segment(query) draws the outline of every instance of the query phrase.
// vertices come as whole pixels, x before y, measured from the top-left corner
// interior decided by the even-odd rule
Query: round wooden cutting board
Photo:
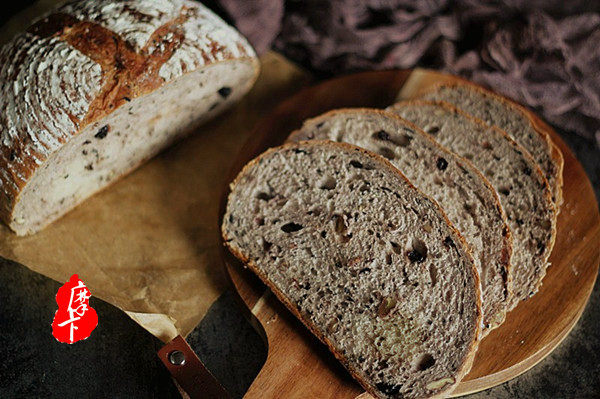
[[[582,167],[560,137],[541,121],[535,120],[539,127],[548,130],[564,155],[564,200],[559,217],[557,240],[550,260],[552,264],[538,294],[522,303],[508,315],[505,323],[486,337],[481,343],[472,370],[461,383],[453,395],[458,396],[486,389],[502,383],[528,370],[551,352],[567,335],[581,315],[594,285],[600,260],[600,215],[592,187]],[[231,279],[241,298],[251,313],[251,321],[263,335],[268,345],[268,355],[265,365],[248,391],[246,398],[282,397],[289,398],[370,398],[349,375],[322,344],[284,307],[256,277],[229,254],[224,253],[225,263]],[[392,104],[400,92],[406,97],[432,84],[457,78],[429,71],[417,70],[369,72],[333,79],[302,91],[286,101],[256,127],[254,134],[237,161],[232,178],[245,163],[269,147],[280,145],[291,131],[301,126],[302,121],[332,109],[344,107],[384,107]]]

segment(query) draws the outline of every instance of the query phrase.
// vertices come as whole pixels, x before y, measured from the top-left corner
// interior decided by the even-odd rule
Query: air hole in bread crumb
[[[339,215],[334,215],[333,217],[335,224],[335,232],[339,234],[344,234],[347,228],[347,227],[345,222],[343,216]]]
[[[390,141],[390,134],[383,130],[380,130],[380,131],[373,133],[372,136],[374,139],[384,141]]]
[[[274,196],[269,194],[265,192],[259,192],[256,196],[256,198],[260,200],[267,201],[268,201],[275,197]]]
[[[542,255],[546,248],[545,244],[541,242],[538,242],[537,245],[538,252],[537,253],[538,255]]]
[[[391,149],[384,147],[380,147],[377,152],[378,152],[378,154],[384,157],[389,160],[394,160],[395,158],[395,153]]]
[[[319,216],[321,214],[321,210],[318,208],[314,208],[316,209],[312,209],[307,212],[307,215],[314,216]]]
[[[451,303],[452,295],[453,293],[452,288],[448,288],[448,289],[445,294],[445,300],[447,304]]]
[[[336,188],[337,183],[335,179],[334,178],[329,176],[330,177],[325,177],[320,183],[319,185],[320,189],[328,190],[332,190]]]
[[[407,253],[408,258],[412,262],[421,263],[426,260],[427,254],[427,247],[425,243],[421,240],[416,238],[412,240],[412,248]]]
[[[551,228],[552,224],[550,220],[543,220],[540,222],[540,226],[544,229],[547,230]]]
[[[402,388],[402,384],[390,384],[382,382],[376,384],[376,388],[383,393],[387,395],[393,396],[398,394]]]
[[[291,222],[281,226],[281,230],[285,232],[285,233],[289,233],[296,232],[304,228],[303,227],[301,224],[293,223],[295,222]]]
[[[104,139],[107,135],[110,129],[110,125],[106,125],[99,129],[99,130],[94,136],[95,138],[100,139]]]
[[[455,247],[453,240],[448,236],[444,239],[444,241],[443,242],[446,247],[451,248]]]
[[[337,214],[332,216],[332,218],[334,225],[334,230],[337,235],[342,243],[348,242],[352,235],[347,232],[348,227],[346,221],[346,216],[338,215]]]
[[[436,167],[440,170],[444,170],[447,168],[448,164],[447,160],[445,158],[441,157],[439,157],[436,162]]]
[[[223,87],[218,90],[218,94],[223,98],[226,98],[231,94],[232,90],[230,87]]]
[[[510,188],[506,186],[500,186],[498,189],[498,191],[499,193],[504,195],[507,196],[510,194]]]
[[[263,251],[266,252],[268,252],[272,247],[272,243],[268,241],[263,238],[261,238]]]
[[[435,360],[431,354],[425,354],[423,355],[422,355],[417,364],[417,371],[424,371],[430,368],[435,365]]]
[[[432,286],[435,286],[437,282],[437,271],[436,267],[432,264],[429,269],[430,278]]]
[[[440,128],[438,126],[434,125],[428,125],[430,126],[426,126],[424,130],[428,133],[433,135],[439,132],[440,130]]]
[[[392,250],[397,254],[401,254],[402,252],[401,248],[400,247],[397,243],[393,242],[390,242],[391,246],[392,246]]]
[[[391,265],[392,263],[392,255],[388,253],[387,255],[386,253],[385,261],[386,259],[386,264]]]
[[[363,164],[360,162],[355,160],[351,160],[353,161],[350,161],[350,166],[355,167],[353,168],[361,169],[363,168]]]
[[[278,199],[276,203],[277,203],[277,206],[282,207],[287,204],[288,200],[289,199],[285,198],[282,197]]]

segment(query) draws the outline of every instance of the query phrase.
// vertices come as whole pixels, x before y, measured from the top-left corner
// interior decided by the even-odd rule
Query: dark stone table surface
[[[37,274],[22,266],[0,259],[0,398],[180,398],[179,394],[168,373],[155,354],[161,343],[115,307],[95,298],[91,298],[91,306],[97,310],[100,322],[90,339],[73,345],[60,344],[51,335],[51,323],[56,309],[55,296],[60,284]],[[596,284],[589,303],[580,321],[571,333],[552,354],[528,372],[500,386],[469,396],[475,398],[600,398],[600,287]],[[266,347],[259,336],[244,318],[232,292],[227,292],[216,301],[205,318],[188,339],[193,348],[207,366],[235,398],[241,398],[266,358]],[[570,135],[562,134],[584,166],[594,186],[597,199],[600,193],[600,152],[592,143]],[[0,24],[9,16],[11,12],[4,12],[0,17]],[[15,6],[19,8],[26,6],[32,0],[25,0]]]

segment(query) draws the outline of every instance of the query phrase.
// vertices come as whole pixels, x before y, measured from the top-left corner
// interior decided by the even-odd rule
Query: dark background
[[[36,2],[35,0],[22,0],[17,2],[12,1],[6,2],[3,6],[3,11],[0,15],[0,26],[3,26],[13,15],[22,10],[30,6]]]
[[[72,345],[59,344],[52,336],[50,326],[56,307],[54,297],[60,285],[17,264],[0,260],[0,390],[0,398],[59,397],[95,398],[100,397],[123,398],[179,398],[178,393],[168,373],[155,354],[162,343],[140,327],[121,311],[99,299],[91,298],[91,306],[95,308],[101,322],[88,340]],[[527,373],[505,384],[472,396],[474,398],[600,398],[600,290],[597,284],[581,320],[566,340],[547,358]],[[259,370],[266,357],[266,348],[259,336],[244,319],[232,292],[227,292],[212,307],[205,318],[188,339],[194,350],[234,397],[241,397]],[[570,134],[561,135],[575,152],[592,180],[597,198],[600,192],[600,154],[592,142]],[[32,0],[4,4],[0,20],[0,25],[4,24],[13,13],[32,4]]]

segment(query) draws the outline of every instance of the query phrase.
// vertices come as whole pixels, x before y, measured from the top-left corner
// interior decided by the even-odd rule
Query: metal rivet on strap
[[[184,365],[186,361],[184,353],[178,350],[176,350],[169,353],[168,358],[169,362],[174,365],[179,366]]]

